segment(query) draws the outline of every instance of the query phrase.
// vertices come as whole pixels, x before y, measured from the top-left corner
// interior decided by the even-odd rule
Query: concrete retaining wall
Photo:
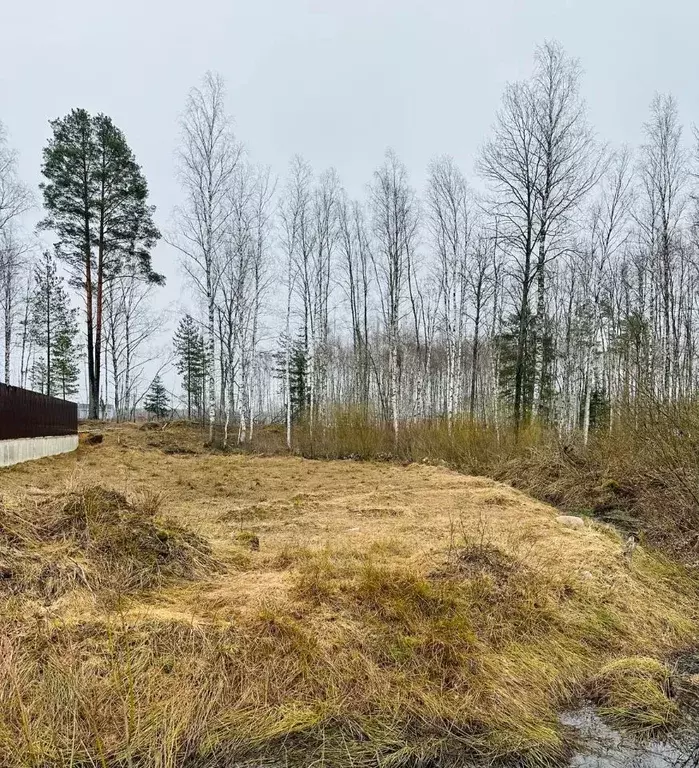
[[[70,452],[78,448],[78,434],[71,435],[10,439],[0,440],[0,466],[5,466],[53,455]]]

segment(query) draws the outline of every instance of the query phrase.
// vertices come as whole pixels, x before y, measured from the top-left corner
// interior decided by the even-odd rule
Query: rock
[[[556,521],[562,525],[568,527],[577,529],[581,529],[585,527],[585,523],[584,519],[578,516],[564,515],[560,515],[556,517]]]

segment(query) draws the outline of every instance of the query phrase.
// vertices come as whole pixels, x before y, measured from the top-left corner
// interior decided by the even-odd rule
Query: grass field
[[[564,760],[571,746],[557,713],[589,696],[613,722],[649,733],[671,726],[678,716],[664,659],[696,642],[699,625],[697,584],[685,569],[639,547],[629,563],[615,530],[588,520],[582,530],[562,526],[554,509],[492,480],[462,475],[438,466],[251,456],[206,452],[197,434],[178,424],[146,430],[130,425],[106,428],[103,445],[82,445],[76,453],[0,470],[0,764],[4,766],[221,766],[262,757],[300,765],[463,765],[465,759],[551,766]]]

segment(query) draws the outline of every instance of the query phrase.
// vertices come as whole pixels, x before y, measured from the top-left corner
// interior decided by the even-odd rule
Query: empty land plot
[[[0,762],[9,766],[62,765],[214,766],[263,757],[305,764],[317,759],[328,765],[400,765],[432,760],[442,763],[499,759],[545,764],[565,758],[570,745],[557,716],[561,709],[586,696],[624,702],[613,710],[617,721],[644,722],[649,731],[670,725],[677,712],[660,673],[622,697],[617,675],[599,675],[607,663],[640,670],[697,639],[696,588],[686,571],[639,547],[630,563],[615,530],[590,522],[575,530],[558,523],[555,510],[501,484],[432,466],[344,461],[326,462],[205,452],[194,433],[182,425],[160,432],[127,425],[107,429],[102,445],[81,447],[77,453],[0,470],[0,591],[3,651],[0,684]]]

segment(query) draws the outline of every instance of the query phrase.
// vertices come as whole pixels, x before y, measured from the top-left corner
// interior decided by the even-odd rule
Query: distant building
[[[108,404],[103,404],[100,409],[100,418],[103,420],[113,420],[117,417],[113,403]],[[84,403],[78,403],[78,420],[84,420],[88,419],[89,409],[89,405]]]

